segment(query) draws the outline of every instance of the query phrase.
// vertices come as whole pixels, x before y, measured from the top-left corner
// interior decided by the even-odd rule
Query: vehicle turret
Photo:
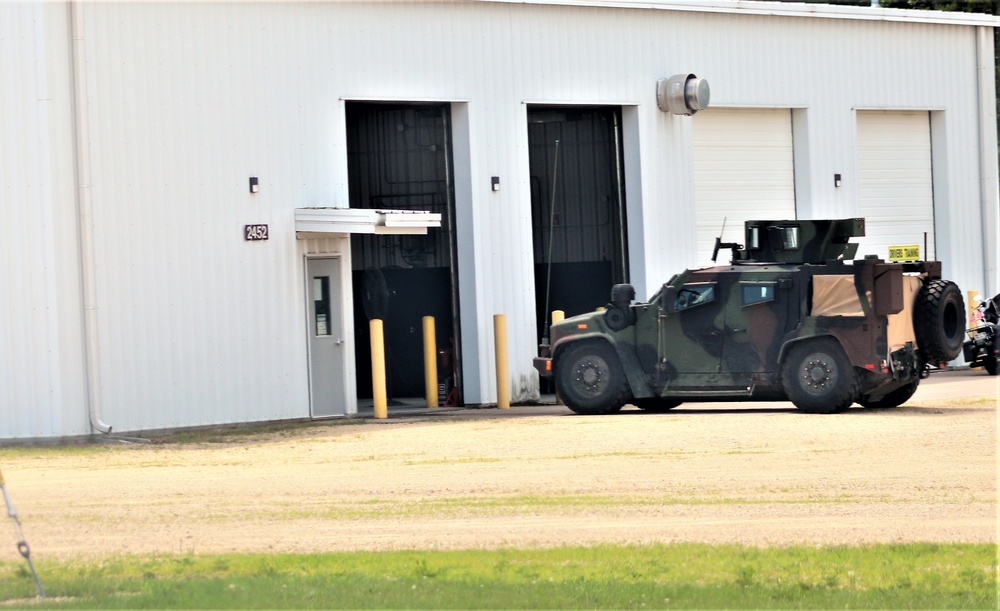
[[[865,222],[863,218],[845,219],[797,220],[754,220],[745,222],[745,245],[721,242],[721,238],[717,238],[713,258],[714,262],[720,248],[732,249],[734,265],[741,262],[771,262],[795,264],[820,264],[828,261],[854,259],[859,244],[848,241],[853,237],[863,237],[865,233]]]

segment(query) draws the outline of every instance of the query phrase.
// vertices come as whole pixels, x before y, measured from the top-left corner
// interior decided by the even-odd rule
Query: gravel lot
[[[629,408],[614,416],[581,417],[560,406],[522,406],[507,410],[428,410],[359,424],[327,423],[272,432],[235,435],[204,443],[109,444],[69,451],[18,450],[1,463],[7,487],[18,508],[34,558],[98,557],[122,553],[197,552],[297,552],[346,550],[483,548],[614,542],[726,542],[762,545],[885,542],[994,542],[998,541],[997,460],[999,379],[975,370],[932,374],[906,406],[889,410],[854,409],[832,416],[800,414],[788,403],[740,403],[687,404],[667,414],[648,414]],[[0,560],[19,561],[12,529],[6,545],[0,537]]]

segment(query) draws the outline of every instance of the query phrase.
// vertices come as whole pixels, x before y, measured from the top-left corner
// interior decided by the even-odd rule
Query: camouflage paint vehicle
[[[912,396],[931,364],[945,363],[961,353],[965,330],[964,302],[957,284],[942,279],[940,261],[893,263],[870,257],[852,261],[859,246],[848,239],[864,235],[864,219],[802,221],[750,221],[745,224],[745,246],[717,241],[713,262],[721,248],[732,250],[732,264],[686,271],[672,278],[647,302],[635,302],[631,285],[615,285],[607,309],[570,318],[551,326],[550,337],[533,364],[542,377],[552,377],[562,401],[579,414],[611,414],[628,402],[648,411],[664,411],[690,401],[749,400],[791,400],[802,412],[837,413],[857,402],[866,407],[898,407]]]

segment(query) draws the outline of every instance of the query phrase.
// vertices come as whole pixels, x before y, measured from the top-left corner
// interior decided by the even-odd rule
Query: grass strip
[[[761,548],[731,545],[655,544],[651,545],[452,551],[361,552],[305,555],[253,554],[113,557],[96,561],[35,562],[50,599],[38,601],[28,569],[17,562],[0,563],[0,607],[43,609],[113,608],[261,609],[308,608],[455,609],[674,608],[697,609],[747,608],[770,609],[998,608],[997,547],[990,544],[920,544]]]

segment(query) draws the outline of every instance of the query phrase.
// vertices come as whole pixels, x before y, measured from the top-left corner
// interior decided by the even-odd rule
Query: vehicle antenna
[[[711,259],[713,263],[717,261],[717,256],[722,244],[721,240],[724,234],[727,217],[724,217],[722,227],[720,231],[719,235],[715,240],[713,252]]]

